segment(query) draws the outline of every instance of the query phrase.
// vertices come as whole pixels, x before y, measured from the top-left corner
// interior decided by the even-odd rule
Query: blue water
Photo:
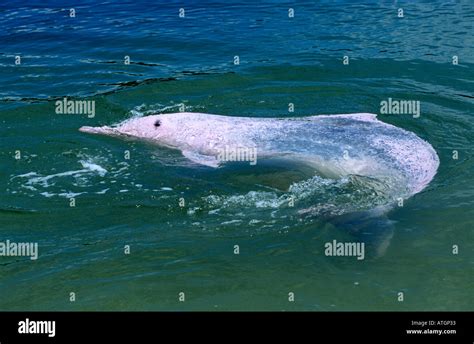
[[[214,309],[367,310],[474,310],[473,186],[474,8],[473,1],[371,1],[245,2],[191,1],[119,1],[115,2],[3,1],[0,5],[0,83],[1,153],[0,240],[39,242],[40,258],[34,262],[24,257],[0,257],[0,310]],[[292,211],[276,209],[272,201],[292,185],[310,178],[305,170],[261,164],[257,169],[236,165],[215,170],[186,164],[179,152],[140,143],[87,135],[76,130],[83,125],[105,125],[148,114],[185,111],[243,116],[278,117],[365,112],[380,113],[380,102],[389,98],[421,101],[421,116],[379,114],[378,119],[415,133],[433,146],[442,161],[437,175],[427,188],[382,218],[364,225],[362,233],[354,234],[347,225],[323,218],[305,218]],[[323,243],[334,240],[368,240],[369,254],[363,262],[350,257],[325,257]],[[55,101],[64,97],[96,101],[96,116],[55,114]],[[333,181],[321,189],[321,200],[332,200],[331,195],[354,196]],[[381,257],[372,253],[388,226],[392,235],[387,249]],[[186,302],[178,302],[179,292],[186,292]],[[131,245],[131,255],[124,255],[124,245]],[[295,292],[295,302],[288,302],[288,292]],[[77,300],[70,303],[70,292],[77,293]],[[405,292],[404,302],[398,301],[398,292]],[[70,207],[70,197],[76,197],[76,207]],[[234,245],[240,245],[240,255],[234,255]],[[452,254],[453,245],[459,245],[459,254]],[[132,159],[124,159],[124,151],[130,151]],[[288,112],[289,103],[294,104],[295,112]],[[343,64],[344,55],[349,57],[349,65]],[[22,159],[13,158],[18,149]],[[182,197],[186,206],[178,206]]]

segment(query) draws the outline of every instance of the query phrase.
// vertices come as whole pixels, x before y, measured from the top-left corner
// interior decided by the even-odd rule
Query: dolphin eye
[[[161,125],[161,121],[159,120],[157,120],[154,124],[154,125],[156,128],[160,126]]]

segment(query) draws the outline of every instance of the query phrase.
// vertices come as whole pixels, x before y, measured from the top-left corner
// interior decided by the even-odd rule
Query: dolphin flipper
[[[220,167],[219,166],[219,162],[216,157],[200,154],[196,152],[190,151],[185,151],[182,151],[183,156],[195,163],[206,166],[216,168]]]

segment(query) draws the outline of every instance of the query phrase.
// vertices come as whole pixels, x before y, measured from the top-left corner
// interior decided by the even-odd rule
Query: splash
[[[39,194],[47,198],[58,196],[68,198],[74,197],[85,193],[87,192],[80,192],[64,191],[60,192],[42,191],[54,187],[58,181],[62,181],[66,178],[72,178],[72,185],[78,187],[83,187],[88,185],[90,178],[96,176],[103,177],[109,172],[92,158],[84,157],[78,162],[83,168],[46,175],[42,175],[39,173],[34,171],[10,177],[10,182],[14,182],[18,180],[20,184],[19,188],[31,191],[40,191]]]
[[[296,211],[300,214],[315,216],[336,216],[359,211],[370,210],[382,206],[393,204],[401,194],[399,190],[394,191],[390,184],[380,180],[352,175],[339,179],[334,179],[315,176],[309,179],[291,184],[287,192],[251,191],[245,194],[231,195],[211,195],[203,197],[207,210],[211,213],[226,213],[244,209],[246,212],[255,213],[264,210],[275,210],[274,217],[279,213],[284,216]]]

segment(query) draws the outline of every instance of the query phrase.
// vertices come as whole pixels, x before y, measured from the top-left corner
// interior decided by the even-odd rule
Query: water
[[[33,261],[26,257],[0,257],[0,310],[474,310],[473,161],[473,4],[469,1],[398,3],[383,1],[358,4],[348,1],[239,3],[187,2],[184,18],[178,17],[182,2],[148,3],[139,1],[70,3],[55,1],[3,2],[0,6],[0,67],[1,163],[0,241],[38,242],[40,259]],[[178,152],[145,143],[88,135],[76,130],[83,125],[107,125],[145,114],[185,111],[247,116],[278,117],[380,111],[380,102],[389,98],[421,101],[421,118],[404,115],[378,115],[380,120],[413,132],[433,145],[441,161],[438,173],[426,189],[378,218],[368,220],[357,232],[357,222],[323,214],[353,203],[355,197],[371,206],[376,203],[356,181],[312,179],[310,171],[281,164],[232,164],[221,169],[193,166]],[[367,255],[363,261],[350,257],[325,257],[324,243],[334,241],[367,241]],[[322,216],[305,216],[298,205],[293,209],[278,203],[288,195],[288,189],[318,197]],[[65,98],[95,100],[97,116],[55,114],[55,100]],[[389,243],[383,254],[376,254],[379,246]],[[404,8],[404,18],[397,18],[397,8]],[[179,292],[185,292],[186,302],[178,302]],[[295,293],[295,302],[287,302],[289,292]],[[342,65],[344,54],[350,57],[349,65]],[[459,56],[459,65],[452,65],[453,55]],[[130,245],[131,254],[124,255],[124,245]],[[459,254],[452,255],[453,245],[459,245]],[[290,6],[295,12],[295,18],[287,17]],[[288,103],[293,103],[296,111],[288,113]],[[69,301],[71,291],[76,293],[76,302]],[[397,301],[399,291],[404,293],[404,302]],[[240,255],[234,254],[234,246],[239,245]],[[130,57],[130,65],[124,64],[125,55]],[[458,159],[453,159],[453,150],[458,150]],[[76,17],[68,17],[73,6]],[[19,54],[22,64],[14,65]],[[14,159],[18,150],[22,159]]]

